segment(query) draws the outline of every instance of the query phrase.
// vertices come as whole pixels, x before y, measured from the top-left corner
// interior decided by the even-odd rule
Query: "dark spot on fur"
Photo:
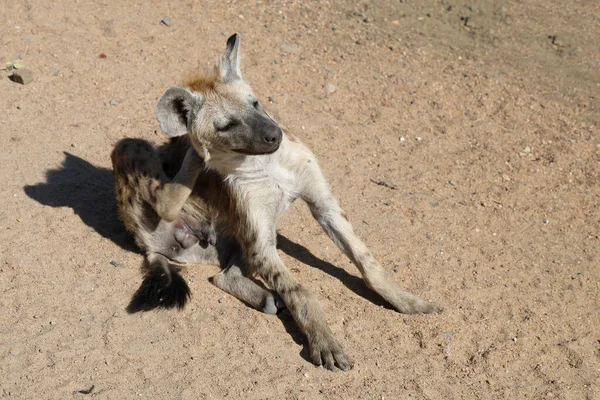
[[[300,309],[299,311],[300,317],[302,320],[306,320],[308,316],[308,307],[305,303]]]
[[[280,272],[276,271],[272,274],[271,279],[273,286],[277,286],[277,284],[281,276]]]
[[[289,287],[285,287],[281,288],[281,293],[287,293],[300,291],[302,290],[302,286],[299,284],[294,284],[294,285]]]
[[[152,206],[147,202],[143,201],[141,205],[142,209],[142,216],[141,221],[144,226],[151,231],[154,231],[160,222],[160,218]]]

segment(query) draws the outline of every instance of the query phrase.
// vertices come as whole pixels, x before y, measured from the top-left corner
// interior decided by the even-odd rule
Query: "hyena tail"
[[[145,258],[142,267],[142,271],[144,275],[143,282],[133,296],[127,308],[127,312],[131,314],[141,311],[148,311],[157,308],[164,308],[168,309],[175,308],[182,309],[191,296],[191,292],[183,277],[179,274],[180,268],[170,263],[169,259],[161,254],[155,253],[150,253]]]

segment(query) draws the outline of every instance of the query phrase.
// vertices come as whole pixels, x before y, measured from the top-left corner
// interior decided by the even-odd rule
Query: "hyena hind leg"
[[[271,292],[263,288],[251,279],[243,275],[241,269],[236,265],[231,265],[223,270],[212,278],[212,283],[219,288],[254,308],[267,314],[276,314],[280,309],[284,308],[283,302],[275,295]]]
[[[143,281],[139,288],[133,296],[127,308],[127,313],[135,313],[141,311],[148,311],[157,308],[177,308],[182,309],[191,295],[189,287],[181,275],[179,274],[180,268],[170,262],[168,258],[161,254],[155,253],[148,253],[145,258],[142,265],[142,271],[144,275]]]

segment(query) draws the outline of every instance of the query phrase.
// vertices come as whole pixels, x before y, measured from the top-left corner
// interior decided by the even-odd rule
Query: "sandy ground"
[[[0,63],[21,60],[34,73],[34,82],[20,86],[1,74],[0,157],[0,397],[22,399],[100,398],[239,399],[600,399],[599,236],[600,10],[597,1],[369,1],[295,1],[229,2],[69,1],[38,2],[17,0],[0,2]],[[367,290],[354,267],[324,235],[303,204],[295,204],[281,222],[281,254],[289,269],[320,298],[332,329],[356,363],[352,371],[332,373],[308,363],[303,339],[291,322],[256,312],[208,283],[217,266],[191,266],[184,271],[194,295],[185,311],[128,315],[124,309],[140,281],[140,257],[115,214],[109,154],[115,142],[124,137],[140,137],[159,142],[164,140],[153,117],[156,100],[190,70],[211,65],[223,48],[227,35],[236,31],[242,33],[243,73],[267,108],[316,152],[346,213],[375,255],[406,289],[445,306],[442,315],[404,316],[386,307]],[[159,22],[168,16],[171,27]]]

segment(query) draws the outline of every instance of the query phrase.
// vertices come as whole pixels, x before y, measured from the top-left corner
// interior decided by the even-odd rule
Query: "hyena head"
[[[185,82],[184,87],[173,87],[167,90],[158,103],[156,115],[162,129],[170,138],[188,134],[193,145],[200,155],[204,156],[207,162],[213,153],[225,153],[251,155],[270,154],[278,149],[282,139],[282,131],[274,120],[264,111],[250,87],[241,77],[239,48],[240,44],[240,36],[236,33],[228,39],[226,49],[212,72],[208,73],[198,73],[189,77]]]

